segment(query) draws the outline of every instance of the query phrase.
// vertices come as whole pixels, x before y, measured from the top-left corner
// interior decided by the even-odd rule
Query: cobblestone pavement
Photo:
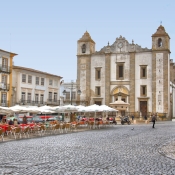
[[[151,128],[151,124],[145,125],[117,125],[109,128],[105,128],[76,133],[63,134],[45,137],[4,142],[5,143],[0,142],[0,175],[146,175],[150,174],[159,175],[171,175],[175,174],[175,160],[166,156],[168,155],[164,152],[166,146],[175,141],[175,122],[157,122],[155,129]]]

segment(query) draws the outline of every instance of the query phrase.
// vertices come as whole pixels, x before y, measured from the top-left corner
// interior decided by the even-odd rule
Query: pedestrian
[[[132,120],[134,120],[134,116],[133,115],[131,116]]]
[[[23,124],[27,124],[27,119],[26,115],[24,115],[23,120]]]
[[[10,119],[8,123],[9,125],[13,125],[15,123]]]
[[[152,121],[153,123],[152,128],[156,128],[155,127],[156,116],[154,114],[152,117]]]
[[[147,120],[147,116],[145,114],[144,119]]]

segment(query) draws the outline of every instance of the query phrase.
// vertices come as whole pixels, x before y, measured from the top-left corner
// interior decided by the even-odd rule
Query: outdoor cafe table
[[[6,132],[8,128],[9,125],[7,124],[1,124],[0,127],[1,128],[5,131],[3,132]]]

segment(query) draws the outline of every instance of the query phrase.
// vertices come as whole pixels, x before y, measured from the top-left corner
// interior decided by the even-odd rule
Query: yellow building
[[[6,51],[0,49],[0,81],[0,106],[4,106],[7,107],[11,106],[12,87],[12,71],[13,61],[13,57],[17,55],[17,54]]]

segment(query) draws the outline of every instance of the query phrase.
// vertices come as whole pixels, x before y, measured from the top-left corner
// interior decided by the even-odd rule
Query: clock
[[[119,42],[118,45],[119,48],[122,48],[123,47],[123,43],[121,42]]]

